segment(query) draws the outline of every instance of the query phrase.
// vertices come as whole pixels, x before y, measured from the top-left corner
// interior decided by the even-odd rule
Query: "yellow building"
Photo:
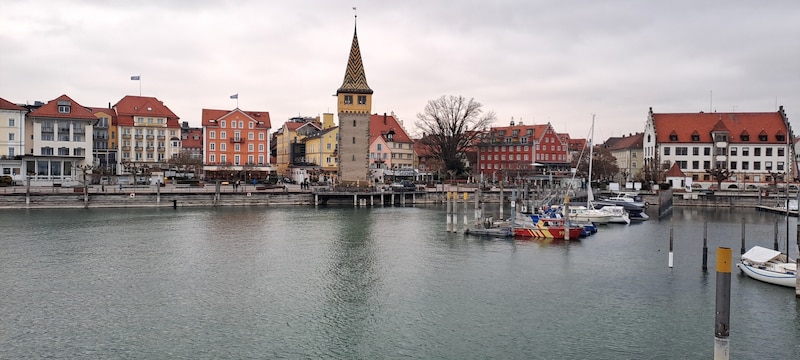
[[[295,165],[303,165],[306,161],[304,151],[305,144],[303,140],[307,137],[317,133],[322,129],[318,118],[300,117],[295,117],[284,123],[274,134],[276,154],[276,160],[275,165],[278,175],[286,177],[293,178],[291,167]]]
[[[312,177],[316,177],[317,181],[332,180],[338,171],[337,155],[338,157],[338,142],[339,128],[335,126],[332,113],[323,113],[322,129],[317,133],[309,136],[305,138],[306,150],[306,162],[310,165],[314,166]]]

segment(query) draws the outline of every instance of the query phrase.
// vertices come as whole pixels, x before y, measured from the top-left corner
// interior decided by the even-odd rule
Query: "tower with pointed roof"
[[[338,155],[339,171],[338,178],[340,184],[348,186],[369,184],[369,155],[371,99],[373,91],[367,83],[366,77],[359,46],[356,27],[354,33],[350,52],[342,86],[336,91],[339,122],[339,138]]]

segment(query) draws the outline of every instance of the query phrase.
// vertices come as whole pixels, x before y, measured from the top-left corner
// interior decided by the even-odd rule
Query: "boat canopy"
[[[744,254],[741,257],[744,259],[757,263],[765,263],[778,257],[782,255],[782,253],[778,251],[758,246],[754,246]]]

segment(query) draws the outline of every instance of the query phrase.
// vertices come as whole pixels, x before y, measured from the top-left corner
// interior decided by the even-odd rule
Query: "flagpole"
[[[140,89],[139,94],[140,98],[142,94],[142,85],[141,76],[139,76],[139,91]]]

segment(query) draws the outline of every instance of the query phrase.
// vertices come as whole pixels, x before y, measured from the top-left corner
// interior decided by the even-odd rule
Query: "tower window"
[[[358,103],[359,105],[363,105],[366,104],[366,96],[360,95],[358,97]]]
[[[356,139],[354,136],[352,139],[352,143],[355,144],[356,143]]]
[[[353,96],[351,95],[345,95],[344,98],[344,104],[352,104],[353,102]]]
[[[353,120],[353,126],[356,127],[357,125],[356,124],[356,120]]]

